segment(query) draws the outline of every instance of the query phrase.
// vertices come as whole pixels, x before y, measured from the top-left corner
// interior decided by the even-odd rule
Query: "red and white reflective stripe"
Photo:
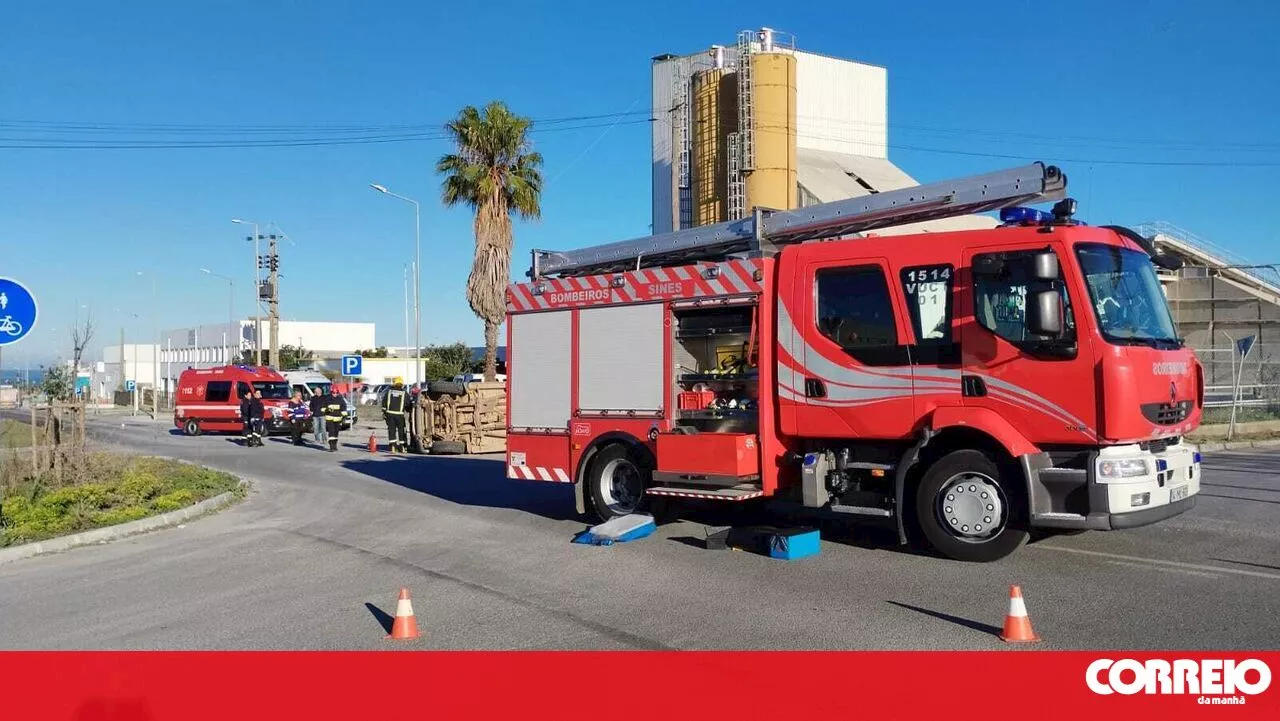
[[[530,480],[538,480],[550,482],[570,483],[572,481],[565,469],[552,467],[553,468],[530,466],[523,466],[509,465],[507,478]]]
[[[706,493],[679,491],[669,489],[651,488],[646,490],[646,493],[651,495],[672,496],[700,499],[718,500],[734,502],[746,500],[763,496],[763,491],[756,491],[745,493],[738,495],[728,496],[711,493]]]
[[[632,271],[581,277],[543,279],[536,282],[513,283],[507,288],[506,302],[508,311],[529,311],[662,300],[755,294],[762,292],[763,282],[756,277],[761,267],[760,259],[744,259],[715,263],[706,263],[676,267],[643,269]],[[539,293],[536,288],[540,283],[542,289]]]

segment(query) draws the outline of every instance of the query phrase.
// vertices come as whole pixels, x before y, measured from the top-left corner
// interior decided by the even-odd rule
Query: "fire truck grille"
[[[1193,404],[1191,400],[1174,403],[1155,403],[1142,405],[1141,410],[1146,419],[1158,425],[1172,425],[1184,421],[1190,414]]]
[[[1140,443],[1139,445],[1143,450],[1156,454],[1162,453],[1170,447],[1180,444],[1180,438],[1176,437],[1162,438]]]

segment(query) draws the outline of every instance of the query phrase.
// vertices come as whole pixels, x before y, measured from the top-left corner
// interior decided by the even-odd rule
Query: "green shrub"
[[[95,526],[102,527],[120,524],[142,519],[153,514],[151,510],[143,506],[131,505],[100,512],[94,518]]]
[[[38,477],[8,481],[0,508],[0,546],[36,541],[70,533],[137,520],[151,515],[177,510],[228,491],[242,495],[235,477],[226,473],[166,459],[98,454],[89,459],[91,482],[51,488],[46,477]]]
[[[184,508],[196,502],[195,496],[191,490],[183,488],[156,498],[152,502],[151,506],[155,511],[163,513]]]

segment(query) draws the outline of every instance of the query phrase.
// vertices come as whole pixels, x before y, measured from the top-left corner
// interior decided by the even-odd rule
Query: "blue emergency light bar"
[[[1033,224],[1048,223],[1054,219],[1052,213],[1047,212],[1025,207],[1011,207],[1000,210],[1000,220],[1006,224]]]

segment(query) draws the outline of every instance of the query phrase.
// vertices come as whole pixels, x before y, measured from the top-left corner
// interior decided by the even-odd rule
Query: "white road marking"
[[[1154,570],[1173,573],[1177,573],[1206,578],[1215,579],[1221,577],[1216,573],[1210,573],[1178,568],[1155,566]],[[1108,564],[1126,567],[1149,569],[1153,568],[1147,564],[1134,562],[1124,561],[1112,560],[1107,562]]]
[[[1213,573],[1224,573],[1242,576],[1264,578],[1275,580],[1280,580],[1280,574],[1223,567],[1138,557],[1079,549],[1075,549],[1053,546],[1037,545],[1036,547],[1042,549],[1134,562],[1149,565],[1188,569]]]

